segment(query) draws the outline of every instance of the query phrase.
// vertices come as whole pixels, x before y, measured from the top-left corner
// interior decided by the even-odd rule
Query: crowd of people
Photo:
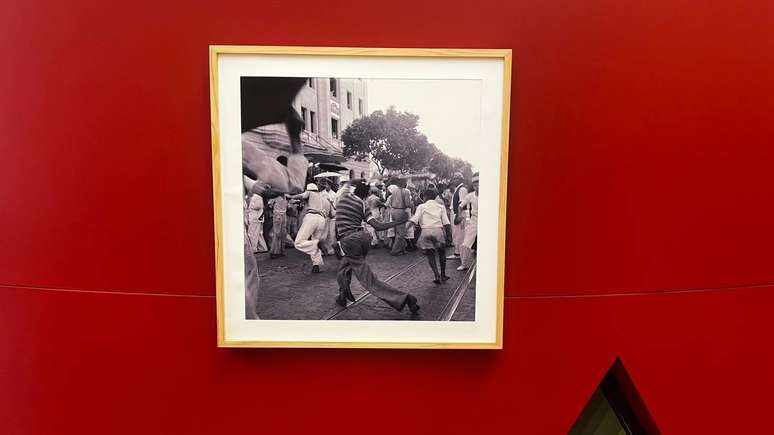
[[[248,188],[245,198],[246,235],[253,254],[268,253],[271,260],[284,256],[286,249],[294,248],[310,257],[311,273],[318,273],[327,256],[336,256],[339,263],[337,304],[344,306],[354,299],[349,287],[353,273],[367,290],[398,310],[408,305],[412,312],[420,310],[416,298],[378,280],[364,259],[369,249],[387,249],[393,257],[420,251],[426,256],[436,285],[450,279],[446,272],[447,260],[459,260],[458,272],[472,267],[477,236],[478,200],[478,173],[467,185],[462,174],[458,172],[453,174],[448,183],[426,183],[420,188],[401,179],[367,181],[351,177],[339,184],[337,178],[307,178],[306,189],[300,193],[257,194]]]

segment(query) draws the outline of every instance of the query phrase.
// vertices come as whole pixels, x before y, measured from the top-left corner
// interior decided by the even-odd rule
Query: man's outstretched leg
[[[346,255],[346,261],[364,289],[385,302],[396,310],[401,311],[407,304],[412,313],[416,313],[420,310],[415,296],[401,291],[379,280],[375,275],[366,262],[366,256],[370,239],[364,231],[352,235],[344,238],[341,243]]]
[[[401,311],[407,304],[412,313],[418,312],[419,308],[416,297],[410,294],[401,291],[379,280],[372,271],[365,261],[359,261],[362,259],[354,259],[350,258],[354,274],[365,289],[398,311]]]
[[[354,302],[355,298],[351,292],[351,288],[352,268],[347,258],[343,257],[340,262],[339,269],[337,275],[337,280],[339,287],[339,294],[336,298],[337,304],[343,307],[347,305],[347,300]]]

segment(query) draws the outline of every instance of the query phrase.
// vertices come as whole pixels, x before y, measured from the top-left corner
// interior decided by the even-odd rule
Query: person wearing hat
[[[388,228],[406,224],[406,219],[398,220],[389,223],[377,221],[371,214],[371,210],[365,205],[365,200],[369,193],[369,187],[363,180],[353,181],[354,193],[346,193],[339,201],[337,208],[337,231],[338,241],[336,245],[336,255],[341,258],[337,279],[339,287],[339,294],[336,298],[336,302],[342,306],[347,306],[347,300],[355,301],[350,287],[353,273],[364,289],[400,312],[407,305],[412,314],[416,314],[420,309],[416,297],[408,293],[401,291],[378,279],[366,261],[366,257],[370,247],[371,237],[363,227],[363,221],[378,231],[382,231]]]
[[[472,248],[476,242],[477,236],[478,202],[479,178],[479,173],[474,173],[472,180],[472,185],[473,191],[465,196],[465,197],[460,203],[459,208],[467,210],[467,216],[464,228],[464,236],[462,244],[460,248],[461,258],[461,265],[456,269],[460,271],[468,269],[471,265],[474,257]]]
[[[460,258],[460,247],[463,241],[465,232],[464,233],[465,223],[464,208],[460,208],[460,202],[467,196],[468,191],[464,183],[464,179],[461,172],[456,172],[452,175],[451,186],[454,186],[451,203],[451,208],[452,214],[451,218],[453,225],[452,229],[454,249],[454,254],[446,258],[449,259]]]
[[[320,248],[321,242],[325,240],[326,235],[325,204],[317,185],[313,183],[309,183],[306,187],[306,191],[296,195],[286,195],[287,199],[294,200],[303,200],[307,201],[307,208],[294,243],[296,249],[309,255],[312,262],[312,273],[320,273],[320,267],[323,263],[322,252]]]

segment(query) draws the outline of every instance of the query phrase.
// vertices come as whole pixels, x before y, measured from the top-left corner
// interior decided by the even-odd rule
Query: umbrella
[[[322,172],[322,173],[315,175],[314,178],[337,177],[341,177],[343,175],[342,174],[331,172]]]

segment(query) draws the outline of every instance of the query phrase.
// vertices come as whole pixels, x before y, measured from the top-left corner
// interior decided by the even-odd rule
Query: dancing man
[[[323,254],[322,247],[327,236],[326,231],[326,211],[329,211],[329,206],[319,193],[318,187],[314,182],[307,185],[306,191],[300,194],[286,196],[289,199],[307,200],[307,207],[301,225],[295,240],[295,247],[296,249],[309,255],[312,262],[312,273],[319,273],[321,264],[323,266]]]
[[[346,306],[348,300],[355,301],[350,288],[353,272],[365,290],[382,300],[395,309],[401,312],[407,304],[412,314],[416,314],[419,310],[416,297],[408,293],[403,292],[378,279],[365,260],[370,247],[371,237],[363,226],[363,221],[371,226],[378,232],[392,227],[401,226],[405,227],[406,219],[397,219],[389,223],[380,222],[374,218],[364,202],[369,192],[369,187],[362,179],[352,182],[355,188],[354,193],[345,194],[339,201],[337,208],[336,230],[339,241],[336,245],[336,253],[341,259],[337,279],[339,286],[339,294],[335,301],[342,306]]]

